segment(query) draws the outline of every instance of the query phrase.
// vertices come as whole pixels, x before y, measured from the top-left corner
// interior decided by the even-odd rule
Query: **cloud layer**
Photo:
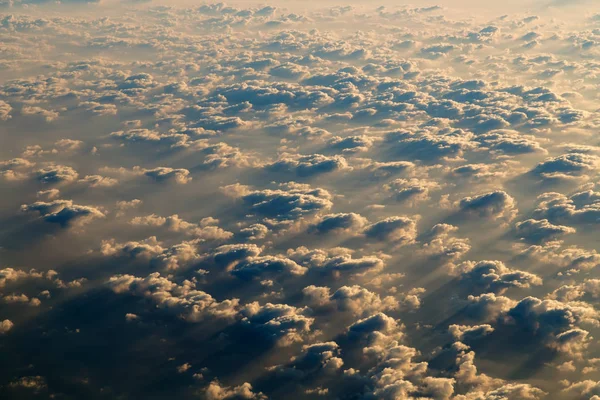
[[[158,1],[0,1],[0,138],[0,349],[0,399],[48,398],[363,399],[596,399],[600,394],[600,315],[597,309],[600,285],[595,272],[600,262],[594,234],[600,222],[600,143],[596,138],[600,123],[597,104],[600,19],[588,2],[504,2],[482,8],[481,2],[452,0],[418,5],[304,2],[163,4]]]

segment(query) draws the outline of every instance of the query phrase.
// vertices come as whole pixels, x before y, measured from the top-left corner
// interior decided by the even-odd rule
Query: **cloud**
[[[281,184],[279,189],[252,190],[246,187],[238,185],[227,186],[222,188],[225,193],[237,198],[241,198],[251,211],[266,217],[284,220],[291,220],[300,218],[304,215],[316,213],[323,210],[329,210],[332,206],[332,196],[327,190],[320,188],[313,189],[310,185],[288,182],[290,183]]]
[[[449,326],[449,331],[455,339],[459,341],[468,343],[486,336],[492,333],[494,329],[491,325],[487,324],[472,326],[458,325],[454,324]]]
[[[355,274],[360,275],[368,273],[381,271],[385,265],[384,259],[377,256],[366,256],[353,258],[352,254],[352,250],[345,248],[317,249],[311,250],[305,247],[297,247],[299,248],[287,250],[287,256],[301,265],[305,266],[314,271],[328,272],[338,274]]]
[[[176,214],[166,217],[161,217],[154,214],[142,217],[135,217],[129,223],[136,226],[163,227],[170,231],[180,233],[200,239],[207,240],[226,240],[233,237],[233,233],[224,230],[216,226],[212,225],[212,221],[202,221],[198,224],[188,222],[182,219]]]
[[[189,175],[189,171],[185,169],[180,168],[176,169],[165,167],[159,167],[154,169],[144,170],[143,174],[159,182],[162,181],[172,180],[180,184],[186,184],[192,179]]]
[[[266,166],[267,169],[274,172],[292,172],[301,177],[309,177],[314,175],[332,172],[343,169],[349,169],[346,160],[340,156],[329,157],[317,154],[306,156],[282,154],[279,160]]]
[[[42,183],[53,184],[55,183],[72,182],[76,180],[79,174],[72,167],[59,165],[51,165],[44,168],[37,170],[35,174],[36,179]]]
[[[219,302],[210,295],[202,291],[194,289],[193,283],[187,281],[180,285],[157,273],[153,273],[143,278],[130,275],[117,275],[110,277],[106,284],[112,291],[118,294],[128,294],[147,298],[153,301],[157,306],[177,315],[190,322],[198,322],[211,319],[232,319],[236,317],[239,309],[239,300],[234,298]]]
[[[319,222],[313,225],[309,229],[309,231],[320,234],[325,234],[331,232],[342,232],[351,233],[359,231],[368,223],[367,219],[356,213],[340,213],[336,214],[332,214],[324,215]]]
[[[517,235],[522,239],[528,242],[537,243],[555,239],[561,236],[576,233],[575,229],[567,226],[557,225],[553,225],[546,219],[541,220],[530,219],[517,223],[515,226]]]
[[[91,206],[86,206],[74,204],[72,200],[55,200],[51,202],[37,202],[30,204],[21,206],[21,211],[26,212],[37,212],[44,221],[58,224],[64,227],[75,225],[79,226],[87,224],[96,219],[106,218],[105,213],[99,209]]]
[[[567,13],[512,0],[483,7],[472,1],[442,0],[438,6],[293,4],[174,4],[79,3],[74,14],[62,4],[7,0],[0,4],[11,11],[0,19],[2,35],[0,98],[0,183],[0,279],[4,360],[0,398],[58,397],[85,398],[100,391],[110,397],[248,399],[284,398],[363,399],[488,399],[589,398],[596,395],[597,344],[599,283],[594,270],[600,263],[593,241],[600,201],[596,186],[600,153],[594,134],[600,125],[597,107],[598,19],[583,2]],[[75,350],[85,342],[85,357]]]
[[[265,338],[283,347],[291,345],[295,343],[302,342],[310,333],[314,319],[305,315],[305,309],[295,307],[283,304],[277,304],[267,303],[261,306],[258,302],[254,302],[247,305],[241,310],[242,324],[247,324]]]
[[[77,182],[82,183],[89,185],[91,187],[111,187],[116,185],[120,182],[113,178],[105,177],[98,175],[87,175]]]
[[[14,325],[10,320],[6,319],[0,322],[0,334],[5,334],[10,331],[13,327]]]
[[[100,249],[101,254],[108,257],[113,256],[122,257],[149,262],[150,265],[157,266],[171,270],[177,269],[183,266],[187,266],[200,261],[201,257],[197,251],[197,242],[183,242],[167,247],[163,247],[161,241],[160,243],[154,235],[144,240],[120,243],[113,239],[103,240]]]
[[[247,382],[235,387],[223,386],[217,381],[212,381],[205,390],[204,393],[207,400],[217,400],[240,399],[266,399],[268,398],[261,393],[255,393],[253,390],[252,385]]]
[[[577,223],[584,224],[595,223],[600,217],[597,215],[600,202],[600,197],[597,192],[590,191],[576,193],[569,196],[560,193],[552,192],[541,194],[537,199],[538,203],[536,208],[533,213],[536,217],[545,218],[553,222]]]
[[[299,265],[292,260],[286,258],[273,256],[262,256],[260,257],[254,257],[243,260],[239,262],[232,268],[230,272],[232,275],[241,279],[251,279],[259,277],[263,277],[272,275],[281,276],[284,274],[288,274],[294,276],[304,275],[308,269]]]
[[[15,389],[20,389],[20,388],[29,390],[35,393],[42,391],[47,389],[47,384],[45,378],[41,376],[24,376],[9,383],[9,387]]]
[[[172,181],[179,184],[188,184],[192,179],[189,170],[182,168],[159,167],[151,169],[146,169],[136,166],[131,169],[127,169],[122,167],[117,168],[105,167],[100,169],[100,172],[108,174],[116,174],[125,178],[128,178],[138,176],[145,176],[156,182],[165,182]]]
[[[414,242],[417,235],[417,220],[406,217],[395,216],[387,218],[369,225],[365,228],[364,233],[367,238],[378,240],[380,241],[387,240],[403,244],[410,244]]]
[[[398,301],[392,296],[388,296],[382,299],[379,295],[357,285],[351,286],[344,286],[331,293],[329,287],[319,287],[312,285],[302,289],[303,296],[307,299],[307,303],[311,308],[342,312],[349,312],[358,316],[382,311],[398,309],[399,305]]]
[[[460,200],[458,205],[460,210],[465,213],[475,215],[484,218],[498,219],[501,218],[511,220],[515,217],[518,211],[516,207],[516,202],[514,198],[505,192],[500,190],[490,192],[471,197],[466,197]]]
[[[545,179],[568,179],[585,177],[587,173],[592,172],[598,169],[599,161],[598,157],[594,155],[582,153],[572,153],[546,159],[545,161],[539,163],[531,172],[535,175]]]
[[[429,192],[441,189],[441,187],[438,183],[431,181],[416,178],[406,179],[399,178],[394,180],[385,186],[385,189],[392,193],[395,200],[412,204],[425,201],[430,199]]]
[[[11,118],[11,117],[10,113],[12,109],[11,105],[6,102],[2,100],[1,102],[0,100],[0,120],[5,121],[6,121]]]
[[[491,261],[469,262],[460,263],[457,269],[461,273],[460,278],[468,284],[486,291],[501,293],[512,287],[523,288],[528,288],[531,286],[538,286],[542,285],[542,279],[537,275],[523,271],[513,270],[509,268],[503,263],[499,261]]]

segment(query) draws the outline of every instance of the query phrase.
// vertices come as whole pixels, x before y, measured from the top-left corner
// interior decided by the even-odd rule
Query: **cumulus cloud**
[[[356,274],[360,275],[368,273],[381,271],[385,266],[384,257],[372,256],[353,257],[352,250],[346,248],[316,249],[311,250],[305,247],[300,247],[295,249],[289,249],[286,254],[290,259],[294,260],[299,264],[315,271],[328,272],[332,272],[336,274]]]
[[[490,291],[502,293],[507,289],[512,287],[525,288],[542,285],[542,279],[537,275],[523,271],[513,270],[509,268],[503,263],[499,261],[489,261],[471,262],[467,261],[457,266],[457,270],[461,272],[461,279],[466,281],[471,285],[481,288],[486,291]]]
[[[555,225],[551,223],[546,219],[541,220],[530,219],[517,223],[515,226],[517,235],[521,238],[526,241],[535,243],[555,239],[561,236],[576,233],[575,229],[567,226],[559,225]]]
[[[252,385],[247,382],[235,387],[223,386],[217,381],[214,381],[209,384],[204,393],[207,400],[217,400],[240,399],[264,399],[268,398],[261,393],[257,393],[253,391]]]
[[[239,262],[231,269],[230,273],[235,276],[241,279],[252,279],[258,277],[263,277],[271,275],[280,276],[284,274],[288,274],[292,276],[304,275],[306,273],[307,269],[294,261],[283,257],[269,256],[263,256],[259,257],[254,257],[243,260]]]
[[[104,256],[113,256],[141,260],[148,262],[152,265],[161,267],[172,270],[198,262],[201,258],[197,251],[197,243],[193,241],[186,241],[164,248],[162,243],[158,241],[156,237],[152,236],[144,240],[138,241],[131,241],[122,243],[118,242],[114,239],[103,240],[100,249],[100,253]]]
[[[536,217],[546,218],[552,222],[579,223],[587,224],[588,223],[595,223],[598,219],[596,214],[600,203],[600,197],[598,193],[590,190],[591,191],[579,192],[569,196],[555,192],[544,193],[537,198],[538,203],[536,208],[533,213]]]
[[[113,174],[127,178],[128,177],[145,176],[156,182],[167,182],[172,181],[179,184],[188,184],[192,179],[189,170],[182,168],[160,167],[149,169],[142,168],[138,166],[136,166],[131,169],[127,169],[122,167],[115,168],[107,167],[101,168],[100,171],[107,174]]]
[[[30,204],[21,206],[21,211],[26,212],[37,212],[42,220],[51,223],[55,223],[65,227],[73,225],[84,225],[96,219],[105,218],[105,213],[99,209],[91,206],[86,206],[75,204],[70,200],[55,200],[51,202],[37,202]]]
[[[351,233],[360,231],[368,222],[367,219],[356,213],[340,213],[336,214],[332,214],[324,215],[319,222],[309,228],[310,231],[321,234],[332,232],[346,232]]]
[[[329,287],[319,287],[312,285],[303,289],[302,292],[307,300],[307,304],[313,308],[344,312],[349,312],[357,315],[370,314],[381,311],[392,310],[399,308],[399,303],[394,297],[388,296],[382,299],[379,295],[357,285],[351,286],[344,286],[331,293]]]
[[[234,298],[219,302],[210,295],[194,288],[194,284],[187,280],[180,285],[157,273],[153,273],[145,277],[137,277],[130,275],[118,275],[110,277],[106,284],[114,292],[118,294],[129,294],[150,299],[159,307],[178,315],[190,322],[199,322],[206,319],[217,318],[232,319],[238,314],[239,300]]]
[[[585,178],[587,173],[597,170],[600,161],[596,155],[581,153],[571,153],[547,159],[536,166],[531,172],[535,175],[545,179],[560,179]]]
[[[386,240],[403,244],[408,244],[413,243],[417,235],[417,221],[408,217],[401,217],[397,216],[387,218],[369,225],[365,228],[364,233],[367,238],[373,239],[381,241]]]
[[[249,207],[249,210],[265,217],[285,220],[294,219],[298,219],[304,215],[311,214],[321,211],[330,209],[333,205],[332,201],[332,196],[327,190],[320,188],[313,188],[309,185],[290,182],[291,183],[281,184],[279,189],[252,190],[247,187],[239,185],[226,186],[222,188],[223,192],[236,198],[241,198],[244,203]]]
[[[77,171],[71,167],[67,166],[59,165],[51,165],[35,171],[35,175],[36,179],[43,183],[52,184],[56,183],[71,182],[75,181],[78,177]]]
[[[200,239],[209,240],[225,240],[232,237],[233,233],[224,230],[219,227],[211,224],[214,221],[201,221],[200,223],[196,224],[188,222],[180,218],[177,214],[166,217],[161,217],[154,214],[142,217],[135,217],[129,223],[136,226],[163,227],[170,231],[181,233]]]
[[[306,309],[291,306],[283,304],[276,304],[268,303],[261,305],[256,301],[245,306],[240,312],[242,318],[241,322],[248,325],[254,330],[279,346],[287,346],[304,341],[311,333],[311,329],[314,319],[305,315]]]
[[[500,190],[495,191],[461,199],[458,205],[460,210],[463,212],[485,218],[497,219],[501,218],[511,220],[515,217],[518,211],[516,207],[516,202],[514,198],[505,192]]]
[[[0,334],[4,334],[8,332],[12,329],[14,325],[10,320],[6,319],[0,322]]]
[[[314,175],[337,171],[337,170],[348,169],[350,168],[344,158],[340,156],[329,157],[317,154],[306,156],[283,154],[278,161],[271,163],[266,166],[267,169],[274,172],[292,172],[301,177],[309,177]]]

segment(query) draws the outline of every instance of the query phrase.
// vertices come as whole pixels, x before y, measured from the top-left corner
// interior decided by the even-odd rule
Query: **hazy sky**
[[[597,229],[600,223],[600,118],[598,100],[600,77],[600,11],[592,1],[445,1],[431,2],[301,1],[208,3],[131,0],[86,1],[0,0],[0,399],[238,399],[441,400],[600,399],[600,286]]]

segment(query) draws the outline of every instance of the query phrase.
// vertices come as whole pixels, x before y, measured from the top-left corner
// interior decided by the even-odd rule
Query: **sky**
[[[0,0],[0,399],[413,400],[600,400],[600,259],[597,236],[600,219],[600,107],[600,11],[594,1],[538,0],[412,2],[348,0],[205,3],[193,1],[127,0]]]

